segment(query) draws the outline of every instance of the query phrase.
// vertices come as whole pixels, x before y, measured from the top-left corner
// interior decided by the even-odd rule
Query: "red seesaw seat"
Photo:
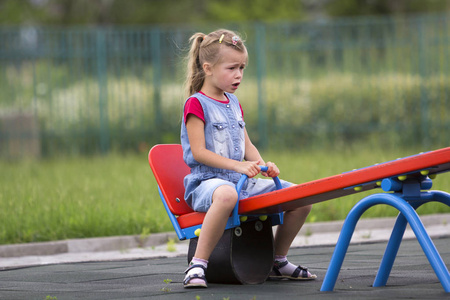
[[[206,213],[194,212],[186,203],[184,199],[184,190],[183,179],[190,172],[190,168],[186,165],[183,159],[183,152],[180,144],[160,144],[153,147],[149,152],[148,158],[150,166],[157,182],[160,195],[163,203],[176,232],[180,240],[193,238],[199,235],[194,232],[200,228]],[[236,210],[234,219],[230,218],[226,229],[232,228],[241,225]],[[282,221],[282,211],[271,215],[272,225],[279,225]],[[274,178],[275,183],[279,184],[278,178]],[[246,177],[244,174],[241,180],[245,181]]]

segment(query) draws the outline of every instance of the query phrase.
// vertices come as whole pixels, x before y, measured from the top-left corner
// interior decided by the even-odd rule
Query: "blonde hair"
[[[207,62],[213,65],[217,63],[220,57],[219,52],[221,46],[223,45],[231,47],[241,52],[246,52],[246,48],[242,39],[239,35],[232,31],[224,29],[219,29],[207,35],[200,33],[193,34],[189,40],[191,44],[190,50],[187,57],[187,73],[185,85],[186,93],[186,97],[200,91],[205,79],[205,73],[203,69],[203,64]]]

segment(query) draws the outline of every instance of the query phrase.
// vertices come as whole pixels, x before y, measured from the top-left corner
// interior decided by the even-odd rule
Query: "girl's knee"
[[[213,203],[219,204],[225,208],[225,209],[229,209],[231,211],[235,206],[237,202],[238,198],[238,196],[236,190],[232,186],[226,185],[222,185],[215,190],[213,194],[213,198],[212,199]]]

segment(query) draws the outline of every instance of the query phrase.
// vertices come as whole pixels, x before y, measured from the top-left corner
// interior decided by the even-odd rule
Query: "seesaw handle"
[[[243,185],[248,178],[248,176],[244,174],[242,174],[236,186],[236,190],[238,195],[238,200],[235,207],[233,211],[233,223],[239,225],[240,223],[239,217],[238,214],[239,196]],[[277,177],[273,177],[273,179],[275,183],[277,189],[282,189],[282,186],[279,178]],[[259,166],[262,172],[263,171],[264,172],[268,170],[268,166]]]
[[[242,174],[236,186],[236,190],[239,196],[243,185],[248,178],[248,176],[244,174]],[[280,181],[278,177],[273,177],[273,179],[275,183],[277,189],[282,189],[282,186]],[[268,167],[266,166],[259,166],[261,170],[261,171],[266,172],[268,169]]]

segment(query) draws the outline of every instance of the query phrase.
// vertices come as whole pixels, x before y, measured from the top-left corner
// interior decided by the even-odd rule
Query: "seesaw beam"
[[[372,189],[379,187],[378,183],[384,178],[395,177],[403,175],[417,176],[419,172],[424,170],[428,171],[428,175],[432,175],[449,171],[450,169],[450,147],[441,149],[395,160],[356,170],[325,178],[301,184],[254,197],[243,199],[239,202],[239,214],[273,214],[316,203]]]

